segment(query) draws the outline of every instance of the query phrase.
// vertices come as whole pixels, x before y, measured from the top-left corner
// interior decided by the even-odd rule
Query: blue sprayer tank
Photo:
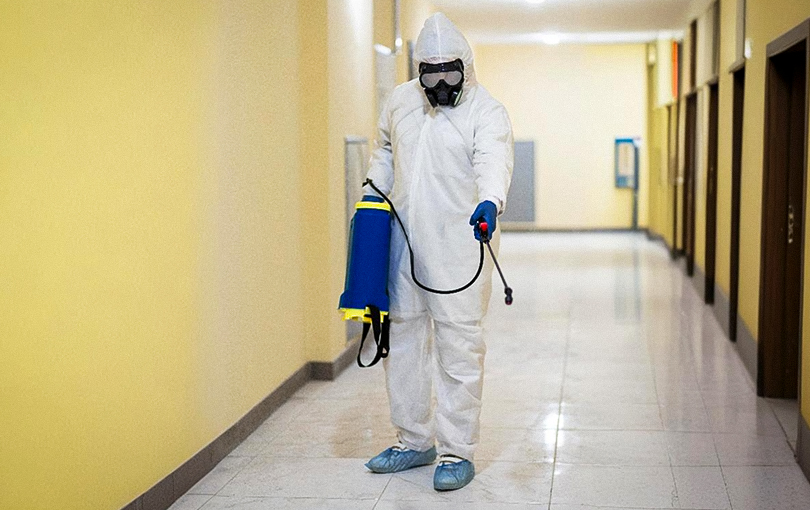
[[[379,309],[379,323],[388,317],[389,299],[387,291],[391,229],[391,213],[390,206],[383,202],[361,201],[356,204],[356,211],[351,223],[346,275],[343,293],[340,298],[339,309],[343,314],[343,319],[359,321],[372,324],[369,307]]]

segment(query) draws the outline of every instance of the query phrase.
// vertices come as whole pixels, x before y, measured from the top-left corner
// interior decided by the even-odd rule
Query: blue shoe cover
[[[457,461],[441,461],[437,467],[434,474],[434,489],[438,491],[447,491],[460,489],[470,483],[475,475],[475,469],[473,463],[465,459],[457,460],[460,458],[453,456],[446,456]],[[442,456],[443,459],[447,457]]]
[[[422,452],[412,450],[399,444],[387,449],[370,460],[365,465],[369,470],[375,473],[393,473],[398,472],[432,463],[436,458],[436,450],[433,446],[429,450]]]

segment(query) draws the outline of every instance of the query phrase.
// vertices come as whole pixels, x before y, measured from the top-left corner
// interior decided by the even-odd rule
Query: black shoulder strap
[[[382,316],[378,308],[370,305],[368,307],[370,314],[371,324],[365,322],[363,326],[363,332],[357,357],[357,362],[359,366],[365,368],[373,366],[381,359],[387,357],[389,350],[389,322],[387,316]],[[369,332],[369,330],[373,330],[374,339],[377,349],[374,359],[369,364],[364,365],[361,360],[364,343]]]

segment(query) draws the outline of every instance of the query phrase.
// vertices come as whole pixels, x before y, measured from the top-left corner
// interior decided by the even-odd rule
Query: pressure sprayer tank
[[[386,203],[362,201],[356,204],[356,210],[351,223],[348,258],[344,290],[339,303],[339,309],[343,314],[343,319],[372,323],[369,306],[378,309],[380,323],[389,313],[389,299],[387,291],[391,229],[391,217],[390,206]]]

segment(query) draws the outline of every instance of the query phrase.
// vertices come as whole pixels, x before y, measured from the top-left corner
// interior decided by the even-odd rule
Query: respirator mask
[[[460,58],[454,61],[435,64],[419,63],[419,79],[431,106],[456,106],[461,98],[464,79],[464,65]]]

